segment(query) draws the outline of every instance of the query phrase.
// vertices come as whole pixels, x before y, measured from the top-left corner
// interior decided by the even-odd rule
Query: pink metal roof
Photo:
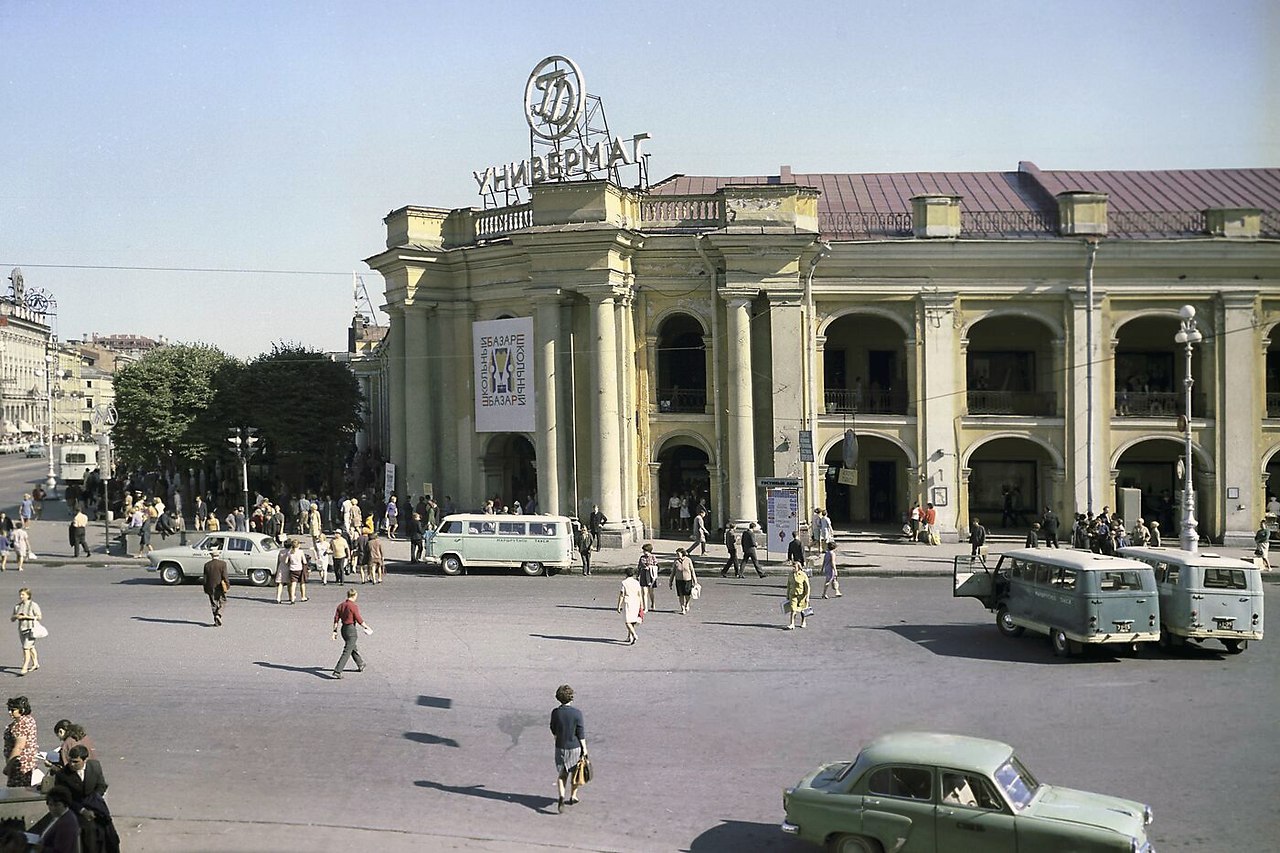
[[[911,212],[911,196],[926,194],[961,195],[964,213],[1028,213],[1046,217],[1056,217],[1055,195],[1064,191],[1087,191],[1107,193],[1114,225],[1111,236],[1135,236],[1187,230],[1169,223],[1191,223],[1207,207],[1252,207],[1271,212],[1265,219],[1273,222],[1280,211],[1280,168],[1147,171],[1097,171],[1041,170],[1031,162],[1021,162],[1017,171],[999,172],[819,173],[793,173],[785,166],[775,176],[673,176],[651,187],[654,194],[707,195],[729,185],[795,184],[820,189],[819,217],[832,223],[844,215],[902,214]],[[1157,220],[1163,224],[1125,227],[1124,223],[1139,221],[1124,214],[1148,212],[1186,215]]]

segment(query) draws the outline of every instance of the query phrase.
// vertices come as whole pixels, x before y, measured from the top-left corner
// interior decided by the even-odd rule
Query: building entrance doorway
[[[710,510],[710,479],[707,467],[709,460],[707,454],[699,448],[685,444],[673,444],[663,449],[658,456],[659,468],[658,482],[660,518],[657,527],[665,533],[685,532],[692,528],[692,519],[700,505],[704,505]],[[713,515],[709,513],[708,524],[709,529]]]
[[[537,492],[536,454],[532,443],[525,435],[505,433],[496,435],[491,439],[483,464],[485,484],[484,499],[493,499],[505,506],[510,506],[517,500],[524,509],[533,504],[536,510]]]

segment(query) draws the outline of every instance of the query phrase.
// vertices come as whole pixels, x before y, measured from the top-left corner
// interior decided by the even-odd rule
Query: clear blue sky
[[[802,171],[1012,170],[1022,158],[1049,169],[1280,167],[1280,15],[1270,2],[993,2],[654,2],[636,3],[364,2],[0,1],[0,273],[22,265],[28,285],[50,290],[59,303],[58,334],[126,332],[208,342],[247,358],[282,340],[341,350],[352,311],[351,272],[361,271],[378,305],[383,282],[360,262],[384,246],[383,214],[409,203],[453,208],[479,204],[471,171],[528,154],[522,100],[525,78],[541,57],[559,53],[577,61],[617,135],[648,131],[653,180],[672,174],[774,174],[782,163]]]

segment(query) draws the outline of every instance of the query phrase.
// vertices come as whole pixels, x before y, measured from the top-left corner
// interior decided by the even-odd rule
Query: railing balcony
[[[1266,396],[1266,416],[1269,418],[1280,418],[1280,393],[1273,393],[1269,392]]]
[[[642,198],[640,202],[640,227],[645,230],[699,231],[720,228],[724,223],[724,207],[722,198],[702,195],[656,195]]]
[[[1115,393],[1115,418],[1132,417],[1176,418],[1185,412],[1185,392],[1142,392],[1120,391]],[[1206,417],[1207,403],[1205,395],[1192,393],[1192,417]]]
[[[658,412],[663,413],[704,413],[706,403],[706,389],[693,389],[671,388],[669,389],[659,389],[657,394]]]
[[[532,203],[526,203],[476,212],[474,221],[475,239],[486,239],[506,234],[533,226],[533,216]]]
[[[827,388],[824,393],[826,411],[830,413],[889,414],[907,414],[907,398],[905,392],[893,390],[863,390],[835,389]]]
[[[1057,395],[1053,392],[1024,392],[989,390],[969,390],[967,393],[968,415],[989,415],[1052,416],[1056,414]]]

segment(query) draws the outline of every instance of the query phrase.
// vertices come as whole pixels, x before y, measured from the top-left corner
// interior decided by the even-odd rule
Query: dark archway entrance
[[[1177,538],[1181,526],[1183,481],[1178,475],[1178,462],[1184,458],[1184,444],[1180,441],[1156,438],[1139,442],[1126,450],[1117,463],[1116,489],[1131,488],[1140,490],[1142,517],[1147,521],[1158,520],[1166,543]],[[1194,483],[1198,499],[1197,516],[1199,536],[1205,536],[1209,533],[1210,523],[1201,459],[1194,454],[1195,470]],[[1130,527],[1135,519],[1123,519]]]
[[[877,525],[899,525],[908,500],[906,477],[906,456],[898,446],[882,438],[859,435],[859,456],[857,466],[857,485],[842,483],[844,439],[830,447],[825,457],[824,506],[834,525],[864,524]]]
[[[533,502],[536,509],[537,481],[535,448],[529,439],[521,434],[507,434],[495,435],[490,441],[487,454],[484,459],[485,499],[499,498],[505,506],[517,500],[526,508]]]
[[[1045,475],[1053,468],[1054,462],[1044,448],[1031,441],[1018,438],[999,438],[985,443],[975,450],[969,460],[968,509],[970,518],[977,516],[988,529],[997,528],[1024,530],[1041,517],[1042,511],[1051,499]]]
[[[658,480],[660,517],[658,526],[661,531],[671,533],[687,531],[696,512],[700,502],[711,508],[710,479],[707,467],[709,459],[706,453],[699,448],[685,444],[670,444],[658,454],[659,470]],[[688,505],[688,517],[683,517],[679,507],[671,507],[671,500],[674,496]]]

